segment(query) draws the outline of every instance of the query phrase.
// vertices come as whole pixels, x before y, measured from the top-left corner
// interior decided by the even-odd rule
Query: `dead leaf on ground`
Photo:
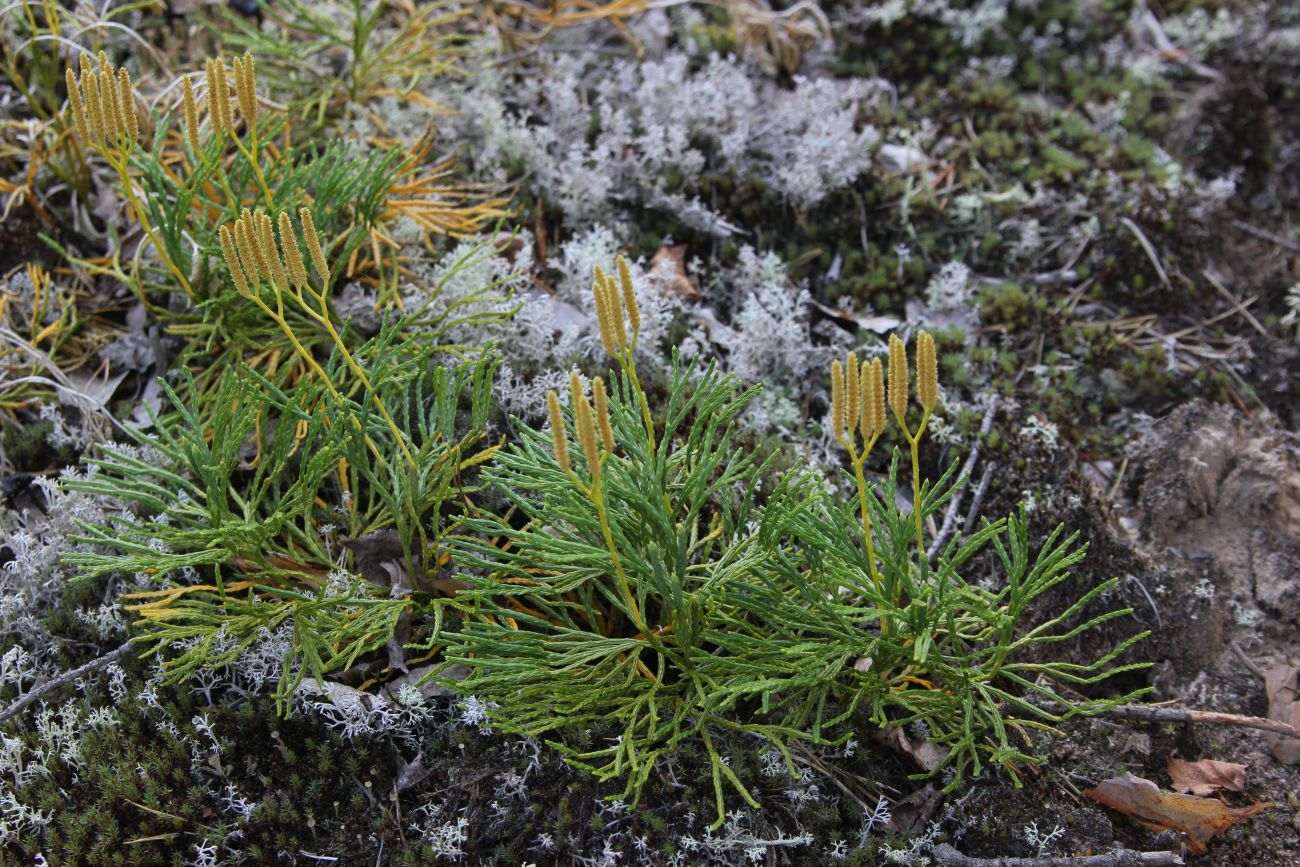
[[[71,372],[67,376],[71,388],[58,389],[58,398],[61,404],[75,407],[84,414],[96,411],[103,412],[130,371],[126,368],[114,373],[106,367],[100,367],[101,372],[84,369]]]
[[[1243,793],[1246,783],[1247,769],[1245,765],[1209,759],[1191,762],[1172,757],[1168,758],[1168,769],[1172,782],[1172,788],[1177,791],[1203,797],[1215,795],[1223,790]]]
[[[1268,697],[1268,718],[1300,728],[1300,668],[1284,664],[1274,664],[1264,670],[1265,686]],[[1265,738],[1274,757],[1284,764],[1292,765],[1300,762],[1300,738],[1269,732]]]
[[[905,834],[919,834],[924,831],[944,797],[943,792],[930,782],[923,787],[916,790],[904,798],[896,801],[891,806],[891,816],[887,825],[890,830]]]
[[[417,785],[429,776],[430,771],[425,765],[422,752],[403,767],[394,783],[395,792],[399,794]]]
[[[1188,848],[1195,854],[1205,854],[1210,839],[1234,825],[1242,823],[1251,815],[1274,805],[1263,803],[1241,808],[1230,807],[1218,800],[1162,791],[1150,781],[1126,772],[1123,776],[1104,781],[1094,788],[1083,793],[1106,806],[1124,813],[1153,831],[1172,830],[1186,834]]]
[[[650,264],[650,272],[659,277],[662,292],[667,295],[694,299],[698,297],[698,291],[693,281],[685,273],[685,257],[688,245],[682,244],[669,247],[660,247],[653,257]]]
[[[887,726],[879,732],[884,744],[913,758],[921,768],[928,772],[936,771],[948,756],[949,748],[920,739],[909,738],[906,732],[899,726]]]
[[[384,566],[389,563],[401,564],[405,556],[400,534],[392,528],[353,538],[347,538],[342,541],[342,545],[354,553],[355,570],[368,581],[379,586],[391,587],[392,575]]]
[[[878,334],[885,334],[902,326],[903,320],[893,316],[859,314],[848,306],[832,307],[813,301],[812,305],[829,318],[836,320],[843,325],[853,325],[860,329],[871,331]]]

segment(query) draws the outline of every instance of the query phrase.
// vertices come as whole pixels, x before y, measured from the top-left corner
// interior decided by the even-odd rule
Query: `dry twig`
[[[63,685],[73,682],[82,677],[106,667],[126,655],[132,647],[129,642],[110,652],[74,669],[64,673],[41,684],[19,698],[0,713],[0,723],[15,715],[44,695]]]
[[[1192,710],[1180,708],[1154,707],[1134,705],[1122,705],[1100,712],[1102,716],[1151,722],[1200,723],[1250,728],[1273,732],[1293,737],[1300,737],[1300,729],[1284,722],[1264,718],[1217,712]]]
[[[1124,849],[1098,855],[1049,857],[979,858],[965,856],[948,844],[940,844],[932,851],[938,862],[946,867],[1180,867],[1185,863],[1182,857],[1172,852],[1140,852]]]
[[[1233,220],[1234,227],[1254,236],[1273,243],[1292,252],[1300,253],[1300,245],[1283,237],[1240,220]]]
[[[971,532],[975,525],[996,464],[991,463],[986,465],[965,517],[963,526],[964,532]]]

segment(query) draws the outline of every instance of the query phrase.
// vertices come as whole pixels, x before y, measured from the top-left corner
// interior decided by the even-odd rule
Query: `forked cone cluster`
[[[936,404],[938,392],[936,351],[932,335],[922,330],[917,336],[916,357],[917,389],[918,401],[927,417]],[[905,418],[908,399],[908,368],[903,341],[894,333],[890,338],[889,359],[889,404],[894,415],[902,428],[907,429]]]
[[[880,358],[859,362],[855,352],[850,352],[844,362],[836,360],[831,364],[832,394],[831,425],[837,440],[854,456],[865,456],[886,428],[886,404],[909,440],[919,435],[938,400],[937,360],[934,340],[927,331],[918,333],[915,354],[916,386],[918,401],[923,411],[923,420],[914,435],[905,421],[909,395],[909,370],[904,344],[897,335],[891,335],[889,343],[887,391],[883,364]],[[856,446],[856,437],[860,434],[863,445],[860,453]]]
[[[138,142],[140,134],[132,84],[126,68],[114,69],[104,51],[97,55],[97,67],[83,54],[79,78],[70,65],[64,72],[74,127],[80,139],[88,145],[110,147],[121,145],[127,147]],[[231,88],[225,61],[211,57],[206,64],[206,107],[213,135],[237,133],[231,108]],[[255,130],[258,113],[253,55],[247,52],[233,63],[234,95],[246,127]],[[199,108],[191,75],[182,76],[182,108],[188,141],[192,149],[199,151]]]
[[[288,213],[282,212],[278,218],[278,248],[272,218],[259,209],[251,212],[245,208],[241,217],[232,224],[223,225],[219,231],[223,254],[237,289],[243,295],[254,294],[254,287],[262,282],[279,289],[293,288],[298,290],[309,288],[308,274],[302,251]],[[309,257],[324,287],[330,282],[330,272],[309,209],[305,207],[298,211]]]
[[[128,148],[139,141],[139,125],[135,107],[135,98],[130,77],[125,68],[114,70],[105,52],[100,51],[97,58],[98,70],[93,69],[86,55],[82,56],[80,79],[76,76],[70,66],[64,71],[75,130],[83,142],[92,146]]]
[[[625,307],[627,322],[631,327],[633,346],[640,328],[640,315],[629,265],[621,254],[617,259],[618,284],[597,265],[593,287],[598,321],[603,345],[608,354],[617,356],[625,352],[629,346],[627,329],[624,319]]]
[[[230,105],[230,87],[224,60],[218,58],[208,58],[205,69],[206,92],[206,106],[212,135],[219,135],[224,132],[234,136],[236,131]],[[247,129],[255,129],[257,118],[257,105],[254,61],[251,53],[247,53],[234,61],[234,79],[236,99]],[[199,152],[199,109],[190,75],[182,77],[182,104],[188,142],[194,151]]]
[[[616,446],[609,414],[608,401],[604,379],[595,376],[592,385],[594,408],[588,399],[577,371],[570,371],[570,397],[579,443],[591,477],[593,490],[599,487],[601,479],[601,457],[597,437],[607,452],[612,452]],[[552,440],[557,462],[566,473],[572,473],[564,421],[557,393],[550,389],[546,397]]]
[[[865,450],[869,450],[884,429],[885,423],[884,382],[882,364],[879,358],[859,363],[855,353],[850,352],[843,364],[838,359],[832,363],[832,425],[836,438],[851,451],[855,451],[854,438],[859,429]]]

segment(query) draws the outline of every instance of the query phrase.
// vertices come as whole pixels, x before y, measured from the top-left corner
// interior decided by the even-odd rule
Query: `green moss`
[[[1032,305],[1030,297],[1019,283],[1002,283],[983,287],[980,291],[978,302],[981,321],[987,324],[1002,324],[1014,330],[1028,327],[1031,323]]]
[[[18,424],[7,419],[0,423],[0,444],[8,462],[18,472],[41,472],[51,467],[75,462],[77,453],[66,447],[56,449],[49,445],[47,438],[54,428],[52,420],[35,420]]]
[[[113,707],[118,721],[114,728],[82,728],[80,765],[75,768],[53,758],[48,764],[50,775],[14,789],[18,801],[54,815],[43,833],[27,836],[10,845],[28,861],[40,852],[53,864],[171,865],[202,840],[219,844],[238,824],[220,802],[227,782],[256,805],[252,821],[241,825],[240,849],[248,852],[265,845],[269,851],[290,847],[314,851],[322,848],[371,864],[377,852],[368,845],[359,849],[352,841],[381,817],[386,807],[362,802],[353,816],[314,830],[302,824],[303,811],[324,814],[353,787],[349,779],[328,772],[335,754],[361,753],[384,768],[385,781],[397,770],[385,751],[373,756],[364,743],[345,745],[311,719],[278,720],[272,702],[260,700],[240,710],[201,706],[184,690],[158,690],[160,702],[179,735],[160,723],[161,715],[136,701],[114,702],[94,688],[71,699],[68,708],[85,720],[96,707]],[[271,728],[284,729],[283,739],[319,744],[308,761],[288,760],[274,747]],[[203,713],[224,741],[221,770],[209,762],[208,740],[189,721]],[[30,750],[37,746],[36,734],[29,728],[16,730]],[[396,834],[388,842],[390,849],[402,846]],[[137,677],[143,667],[133,663],[130,669]]]

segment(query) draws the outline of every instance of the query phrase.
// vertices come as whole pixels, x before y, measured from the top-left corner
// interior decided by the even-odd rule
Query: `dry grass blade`
[[[530,3],[523,0],[508,0],[482,4],[484,19],[496,28],[505,44],[514,49],[539,41],[551,30],[581,26],[602,20],[609,21],[641,54],[641,50],[624,23],[625,19],[641,14],[649,8],[648,0],[612,0],[602,3],[597,0],[556,0],[544,3]]]
[[[1141,229],[1131,218],[1121,217],[1119,222],[1127,228],[1136,238],[1151,262],[1165,288],[1171,290],[1172,284],[1168,275],[1160,260],[1154,247]]]
[[[510,213],[507,199],[499,195],[496,189],[487,185],[449,181],[455,170],[455,159],[449,158],[435,163],[422,171],[417,170],[432,148],[432,138],[426,137],[412,151],[398,173],[400,180],[391,187],[380,218],[386,224],[402,217],[410,218],[430,234],[461,238],[479,234]]]

